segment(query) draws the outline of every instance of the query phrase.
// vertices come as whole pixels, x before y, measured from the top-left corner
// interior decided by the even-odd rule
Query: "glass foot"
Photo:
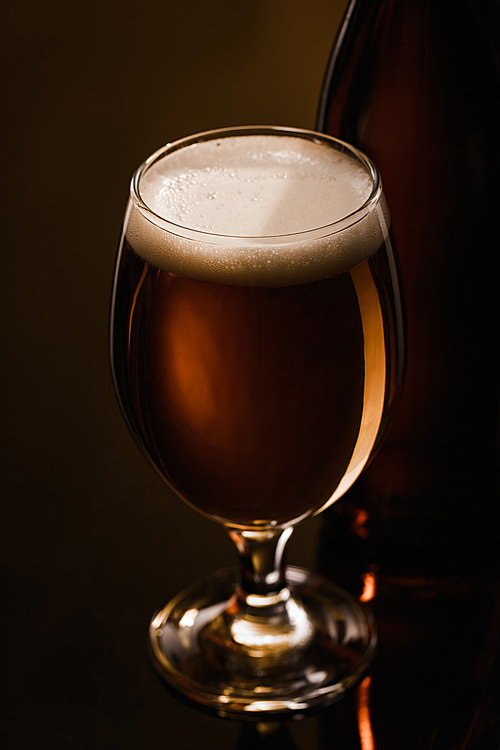
[[[153,618],[149,629],[154,666],[162,677],[187,697],[226,716],[257,718],[307,710],[334,702],[359,681],[373,658],[376,641],[375,629],[370,611],[355,599],[323,578],[300,568],[288,567],[286,571],[287,586],[275,596],[270,608],[269,597],[247,596],[243,607],[236,570],[219,571],[182,592]]]

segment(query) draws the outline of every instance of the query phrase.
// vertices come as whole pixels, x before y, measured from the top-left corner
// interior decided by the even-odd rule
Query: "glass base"
[[[150,628],[150,639],[154,666],[164,679],[187,697],[226,716],[245,717],[261,720],[267,716],[299,712],[333,703],[360,680],[373,658],[376,641],[374,623],[369,609],[325,579],[300,568],[288,567],[286,571],[287,586],[275,596],[270,617],[269,600],[264,607],[261,596],[248,596],[242,609],[237,570],[220,571],[182,592],[153,618]]]

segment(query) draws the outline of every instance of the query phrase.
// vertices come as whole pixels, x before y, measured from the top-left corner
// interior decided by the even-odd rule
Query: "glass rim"
[[[310,129],[272,125],[243,125],[217,128],[189,135],[168,143],[155,151],[139,165],[132,177],[130,185],[130,197],[141,214],[160,229],[183,238],[213,243],[228,241],[242,243],[259,243],[294,242],[302,238],[310,240],[334,234],[357,223],[379,203],[382,192],[382,183],[378,170],[372,161],[365,153],[342,139]],[[193,228],[170,221],[151,208],[142,197],[140,187],[141,179],[152,166],[169,154],[200,142],[229,137],[251,136],[252,135],[272,135],[302,138],[307,140],[332,146],[339,152],[347,153],[366,169],[372,180],[371,192],[358,208],[342,217],[324,225],[294,232],[266,235],[234,235],[211,232]]]

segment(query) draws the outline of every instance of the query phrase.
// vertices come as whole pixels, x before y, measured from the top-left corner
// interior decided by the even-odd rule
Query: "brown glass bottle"
[[[320,101],[317,129],[353,142],[370,156],[380,169],[392,216],[406,297],[408,354],[406,377],[398,409],[386,440],[362,478],[330,513],[343,516],[365,541],[372,539],[370,553],[378,565],[403,572],[434,572],[485,564],[481,554],[491,548],[498,500],[498,436],[499,390],[497,256],[500,245],[498,218],[500,207],[500,96],[498,3],[486,1],[459,0],[451,5],[431,0],[351,0],[333,48]]]

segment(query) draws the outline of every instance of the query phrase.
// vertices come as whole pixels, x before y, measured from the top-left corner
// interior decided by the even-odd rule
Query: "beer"
[[[375,186],[363,158],[289,135],[253,135],[244,131],[224,140],[211,140],[164,151],[150,160],[136,181],[121,242],[115,282],[112,321],[112,363],[116,389],[131,430],[164,479],[186,501],[220,522],[242,527],[269,526],[297,521],[339,497],[361,472],[384,429],[401,374],[400,315],[392,295],[395,271],[389,232],[389,219],[380,186]]]

